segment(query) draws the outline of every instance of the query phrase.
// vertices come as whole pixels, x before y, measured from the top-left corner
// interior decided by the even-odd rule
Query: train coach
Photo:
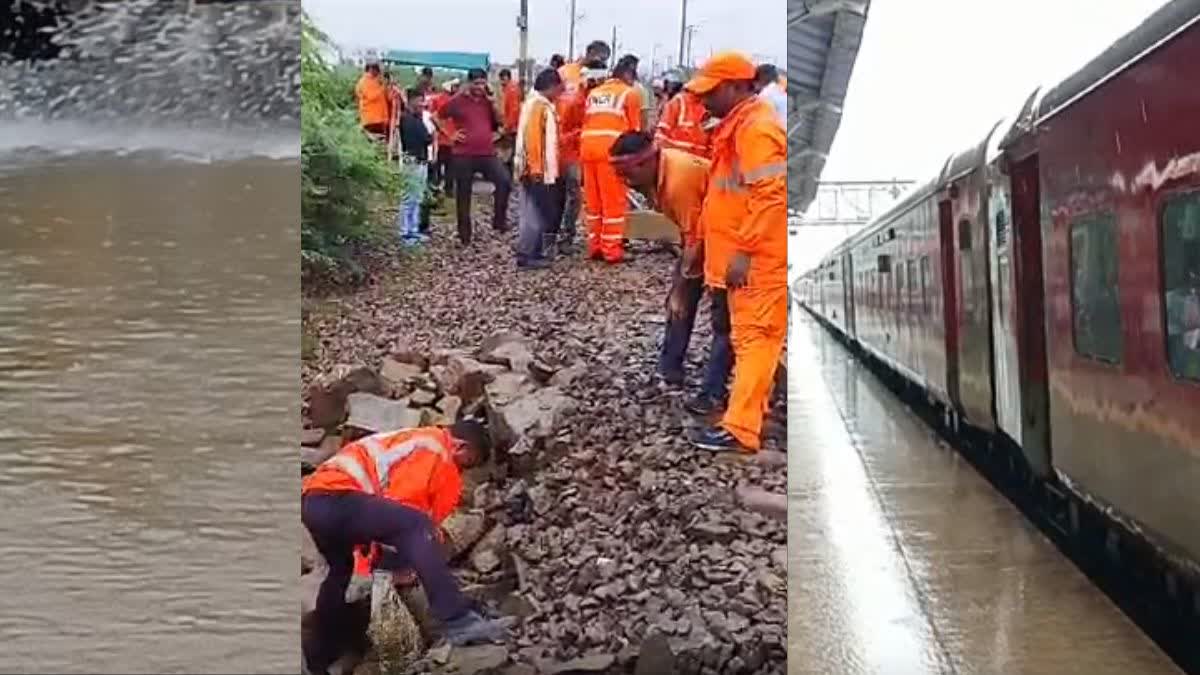
[[[1079,503],[1093,507],[1123,531],[1149,544],[1196,588],[1200,573],[1200,65],[1200,0],[1173,0],[1075,74],[1051,89],[1035,91],[1012,120],[998,122],[976,145],[948,158],[937,178],[917,188],[856,235],[843,242],[794,284],[792,296],[824,323],[941,410],[950,429],[980,436],[1018,457],[1034,480],[1069,492],[1072,523]]]

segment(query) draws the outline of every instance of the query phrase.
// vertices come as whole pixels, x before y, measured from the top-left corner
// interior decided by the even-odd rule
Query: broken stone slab
[[[450,423],[457,421],[463,402],[460,397],[454,395],[445,396],[437,403],[436,407]]]
[[[482,513],[456,511],[446,518],[442,525],[448,539],[446,546],[449,559],[453,560],[459,557],[477,543],[484,536],[486,529],[486,519]]]
[[[477,358],[487,363],[497,363],[509,366],[509,363],[496,355],[497,350],[502,350],[507,346],[513,344],[525,345],[525,338],[521,333],[511,330],[503,330],[494,333],[481,342],[476,353]]]
[[[547,385],[559,369],[542,360],[536,358],[528,364],[528,371],[536,382],[542,385]]]
[[[432,406],[438,401],[438,395],[436,392],[424,389],[417,389],[408,398],[410,405],[414,407],[427,407]]]
[[[487,574],[496,570],[503,564],[501,555],[504,551],[506,536],[506,529],[503,525],[497,524],[482,537],[475,545],[471,553],[471,563],[473,568],[480,573]]]
[[[308,429],[302,429],[300,445],[304,447],[315,447],[319,446],[326,435],[326,430],[322,428],[310,428]]]
[[[653,633],[642,642],[637,658],[635,669],[635,675],[657,675],[676,672],[676,658],[668,638],[660,633]]]
[[[460,675],[478,675],[495,671],[505,665],[508,661],[508,648],[502,645],[476,645],[474,646],[456,647],[452,648],[448,656],[447,665],[451,667]]]
[[[536,360],[529,348],[523,342],[514,341],[501,344],[491,350],[485,351],[481,350],[480,360],[487,363],[503,366],[515,373],[529,373]]]
[[[488,417],[494,439],[503,446],[511,446],[521,439],[544,439],[552,436],[563,421],[576,407],[575,401],[556,387],[547,387],[519,397],[506,404],[490,405],[488,409]]]
[[[525,374],[505,372],[494,377],[484,388],[487,398],[487,403],[492,406],[503,406],[524,395],[536,390],[536,384]]]
[[[784,521],[787,517],[787,498],[785,494],[772,493],[761,489],[743,486],[737,489],[735,493],[737,503],[743,508],[762,515]]]
[[[346,418],[348,397],[355,393],[367,393],[383,396],[389,388],[381,378],[369,367],[340,364],[331,371],[317,377],[308,389],[308,417],[315,426],[327,429],[335,427]]]
[[[434,408],[419,408],[420,416],[419,427],[442,426],[452,423],[444,417],[443,413]]]
[[[544,675],[573,675],[587,673],[601,673],[606,672],[615,665],[616,657],[611,654],[592,654],[561,662],[551,662],[543,661],[538,664],[538,671]]]
[[[700,522],[690,527],[688,531],[693,537],[705,542],[715,542],[725,544],[732,540],[736,534],[732,528],[718,523],[706,522]]]
[[[485,386],[495,379],[495,373],[484,364],[468,356],[460,355],[452,355],[446,363],[444,372],[441,372],[443,390],[447,393],[459,396],[465,402],[472,402],[484,396]]]
[[[549,379],[549,385],[556,386],[565,389],[569,388],[574,382],[585,374],[587,370],[587,364],[581,361],[557,372]]]
[[[336,434],[327,436],[323,439],[319,447],[314,448],[304,447],[301,448],[301,463],[302,469],[308,471],[313,470],[340,450],[342,442],[342,437]]]
[[[410,408],[406,400],[396,401],[372,394],[356,393],[349,396],[347,402],[350,413],[346,425],[374,433],[419,427],[421,423],[421,414],[419,410]]]
[[[754,461],[760,465],[772,468],[786,468],[787,464],[787,456],[784,452],[768,450],[761,450],[753,455]]]
[[[422,371],[428,370],[431,364],[430,358],[423,353],[404,346],[400,346],[388,357],[395,362],[417,366]]]
[[[424,375],[424,368],[415,364],[399,361],[391,357],[384,358],[380,373],[383,378],[396,385],[402,385],[409,386]]]

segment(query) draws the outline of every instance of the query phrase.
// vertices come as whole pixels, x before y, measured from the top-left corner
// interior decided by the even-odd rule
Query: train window
[[[1172,373],[1177,377],[1200,381],[1200,191],[1175,196],[1168,200],[1161,216],[1165,315],[1167,327],[1167,357]]]
[[[1118,258],[1115,214],[1111,212],[1077,219],[1070,227],[1070,255],[1074,341],[1078,354],[1106,362],[1120,363],[1123,350],[1123,341],[1118,289]]]
[[[924,313],[928,314],[930,311],[928,292],[929,264],[929,257],[924,255],[921,259],[920,264],[922,307]]]
[[[972,246],[971,239],[971,221],[965,218],[959,221],[959,248],[964,251],[971,250]]]
[[[917,288],[916,264],[914,260],[908,260],[906,263],[906,275],[908,280],[909,286],[907,297],[909,305],[915,307],[916,305],[913,297]]]

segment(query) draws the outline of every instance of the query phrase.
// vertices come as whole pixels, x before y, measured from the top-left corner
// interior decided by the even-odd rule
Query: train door
[[[1033,470],[1044,477],[1052,471],[1050,442],[1045,311],[1042,260],[1043,252],[1040,208],[1039,157],[1035,154],[1014,164],[1011,171],[1015,297],[1020,298],[1015,314],[1022,410],[1021,446]]]
[[[1016,305],[1025,301],[1015,292],[1016,287],[1013,248],[1011,195],[1010,182],[1002,167],[1003,156],[998,154],[987,166],[988,198],[986,217],[986,231],[989,242],[989,256],[991,329],[993,346],[992,359],[995,417],[999,429],[1019,446],[1022,442],[1022,417],[1017,326],[1015,321]]]
[[[958,306],[957,279],[955,260],[955,244],[952,203],[948,200],[939,202],[939,234],[943,298],[942,305],[942,318],[945,335],[946,381],[948,394],[951,402],[957,406],[960,400],[959,395],[958,361],[959,323],[957,317]]]
[[[844,310],[843,314],[845,319],[846,332],[848,336],[855,336],[855,311],[853,274],[853,266],[850,252],[845,252],[842,257],[842,275]]]

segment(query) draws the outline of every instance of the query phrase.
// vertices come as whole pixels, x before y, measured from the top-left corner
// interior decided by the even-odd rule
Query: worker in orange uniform
[[[705,226],[705,278],[707,286],[727,289],[734,362],[733,379],[728,404],[719,425],[703,430],[693,441],[704,450],[755,452],[761,447],[760,433],[787,331],[787,256],[786,135],[771,103],[755,95],[756,66],[739,53],[727,52],[711,58],[687,85],[687,89],[701,98],[711,114],[722,121],[711,136],[712,170],[702,218]]]
[[[705,107],[695,95],[684,89],[671,96],[660,112],[655,132],[655,140],[661,147],[679,149],[703,157],[708,157],[709,134],[704,125],[709,116]],[[668,73],[664,86],[669,85],[671,79],[678,80],[679,76],[673,73]]]
[[[571,255],[573,251],[582,199],[582,171],[579,159],[580,136],[586,105],[586,97],[589,90],[589,74],[605,69],[612,52],[604,41],[593,41],[586,48],[584,57],[580,61],[559,65],[558,70],[564,86],[564,92],[555,103],[559,126],[559,158],[564,195],[562,222],[558,232],[558,249],[560,254]]]
[[[700,302],[704,294],[703,271],[703,231],[701,215],[708,184],[711,165],[708,160],[683,150],[657,147],[648,133],[630,132],[618,138],[611,151],[614,166],[629,186],[645,195],[653,207],[678,226],[684,252],[674,272],[671,289],[668,294],[666,332],[659,358],[659,374],[667,384],[680,385],[684,380],[684,365]],[[721,398],[732,366],[726,347],[723,358],[718,345],[711,351],[708,371],[704,378],[703,392]]]
[[[588,93],[580,142],[580,156],[582,168],[586,219],[588,226],[587,252],[589,258],[601,258],[610,263],[619,263],[623,257],[623,246],[628,203],[628,188],[613,167],[609,153],[617,138],[626,131],[641,131],[641,95],[633,85],[637,79],[638,58],[627,54],[619,60],[613,69],[611,78]]]
[[[518,128],[521,107],[522,95],[521,86],[513,80],[511,71],[506,68],[500,71],[498,75],[501,88],[500,103],[500,109],[502,144],[507,149],[515,150],[515,140]],[[513,166],[513,155],[510,155],[506,163],[511,173]]]
[[[557,248],[557,234],[561,225],[563,196],[558,153],[558,123],[554,103],[563,91],[562,79],[556,70],[546,69],[537,75],[533,91],[522,108],[514,158],[515,175],[521,186],[521,208],[519,233],[516,247],[518,267],[522,269],[541,269],[547,267],[554,258]]]
[[[363,74],[358,81],[355,88],[355,95],[357,100],[361,127],[372,137],[382,142],[386,142],[388,135],[387,127],[389,120],[388,95],[381,77],[380,68],[378,61],[368,61]]]
[[[304,647],[306,664],[311,673],[326,673],[346,644],[343,627],[349,624],[345,594],[353,572],[354,547],[380,543],[399,559],[398,564],[415,571],[429,600],[433,614],[442,622],[448,642],[459,645],[503,639],[505,631],[499,622],[485,618],[462,593],[437,542],[434,521],[442,519],[456,506],[462,488],[460,470],[486,461],[491,449],[487,433],[478,422],[463,420],[445,428],[424,428],[373,434],[350,442],[302,481],[301,519],[329,567],[319,590],[315,608],[316,638]]]

